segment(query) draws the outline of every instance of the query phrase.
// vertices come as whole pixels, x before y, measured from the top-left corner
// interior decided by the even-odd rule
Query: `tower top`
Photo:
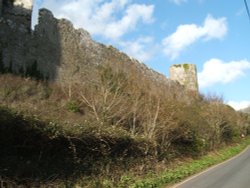
[[[177,81],[182,85],[189,90],[193,91],[196,93],[198,93],[198,87],[197,74],[196,65],[192,64],[174,64],[176,65],[172,65],[169,70],[170,74],[170,79],[173,80]]]

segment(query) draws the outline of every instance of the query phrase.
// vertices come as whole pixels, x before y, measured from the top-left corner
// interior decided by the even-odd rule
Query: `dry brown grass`
[[[25,126],[40,130],[43,139],[39,142],[34,139],[34,143],[39,145],[38,150],[44,151],[43,146],[52,144],[48,153],[54,149],[59,161],[61,153],[66,161],[70,160],[74,163],[70,166],[72,173],[77,172],[78,178],[87,179],[95,177],[93,181],[101,183],[102,179],[112,178],[111,182],[118,182],[123,175],[127,173],[141,176],[147,171],[159,171],[168,166],[170,161],[177,157],[196,157],[203,154],[208,150],[212,150],[225,144],[233,142],[242,132],[246,132],[249,126],[249,119],[224,105],[222,101],[211,98],[198,98],[183,89],[180,85],[166,82],[160,84],[145,76],[134,67],[127,68],[121,66],[102,65],[91,71],[87,71],[76,80],[70,80],[66,82],[49,83],[16,76],[10,74],[0,75],[0,106],[10,108],[20,115],[17,119],[9,113],[9,117],[15,122],[22,122]],[[33,138],[31,134],[27,136],[25,130],[21,129],[25,137]],[[39,165],[35,159],[34,165]],[[60,154],[56,152],[60,147]],[[33,157],[38,158],[35,152]]]

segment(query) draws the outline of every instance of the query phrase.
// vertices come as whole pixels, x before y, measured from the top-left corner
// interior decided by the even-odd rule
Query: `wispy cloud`
[[[221,39],[226,35],[227,31],[227,22],[225,17],[216,19],[214,18],[210,15],[208,15],[204,21],[203,25],[201,26],[194,24],[187,24],[178,26],[177,30],[172,34],[163,39],[162,43],[164,47],[164,52],[169,58],[173,60],[177,58],[180,54],[183,51],[191,45],[196,42],[200,40],[209,41],[207,40],[216,39]]]
[[[137,59],[142,62],[144,62],[150,59],[156,52],[158,47],[157,46],[155,43],[154,38],[149,36],[142,36],[144,37],[140,37],[132,41],[120,42],[120,44],[125,52],[129,55]]]
[[[250,101],[229,101],[227,104],[234,108],[235,110],[239,110],[244,109],[250,106]]]
[[[178,5],[180,5],[187,2],[187,0],[169,0],[169,1]]]
[[[136,4],[129,0],[114,0],[110,1],[96,0],[76,0],[72,1],[68,0],[62,0],[59,5],[58,0],[44,0],[42,6],[48,8],[53,11],[54,15],[59,18],[66,18],[72,21],[75,27],[81,27],[89,31],[92,35],[96,35],[101,36],[105,38],[115,40],[134,30],[140,23],[144,24],[148,24],[154,21],[153,15],[154,11],[154,5]]]
[[[188,0],[169,0],[169,2],[174,3],[177,5],[180,5],[188,2]],[[197,0],[198,3],[204,3],[205,0]]]
[[[202,88],[211,86],[218,83],[222,84],[226,84],[231,82],[237,79],[242,76],[244,76],[246,71],[250,70],[250,62],[246,60],[234,61],[229,62],[225,62],[219,59],[210,59],[209,61],[205,62],[203,66],[203,70],[199,73],[198,74],[199,86]]]
[[[245,14],[245,10],[246,12],[245,7],[243,7],[241,8],[236,12],[236,16],[243,16],[241,15]]]

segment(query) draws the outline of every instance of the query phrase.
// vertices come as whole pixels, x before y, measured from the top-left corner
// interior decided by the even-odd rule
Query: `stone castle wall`
[[[3,0],[0,0],[0,17],[2,17],[3,5]]]
[[[1,16],[7,20],[10,20],[16,24],[24,26],[26,29],[30,29],[31,27],[31,19],[33,4],[33,0],[1,0],[0,2]]]
[[[198,89],[197,72],[196,65],[192,64],[179,64],[175,65],[172,65],[169,70],[170,74],[170,79],[177,81],[182,85],[188,89],[190,90],[198,93]]]
[[[28,65],[28,61],[27,57],[29,46],[31,39],[31,22],[32,4],[32,0],[1,0],[0,3],[1,16],[0,17],[0,72],[6,72],[6,71],[15,73],[24,72]]]
[[[103,45],[92,40],[88,32],[82,29],[75,29],[70,21],[63,19],[56,19],[50,11],[46,9],[40,9],[38,24],[32,32],[31,28],[32,0],[0,0],[0,61],[0,72],[10,72],[27,76],[32,76],[51,81],[56,81],[79,80],[79,77],[90,67],[97,66],[101,64],[110,63],[114,65],[118,63],[123,66],[125,71],[128,71],[134,67],[140,75],[147,77],[158,85],[164,84],[168,87],[175,87],[176,83],[171,79],[179,81],[176,76],[180,73],[179,77],[188,80],[188,88],[194,89],[197,84],[195,77],[187,76],[183,69],[172,69],[172,75],[169,80],[164,76],[150,69],[143,64],[112,47]],[[192,68],[192,64],[189,71],[195,74]],[[182,85],[187,85],[180,81]]]

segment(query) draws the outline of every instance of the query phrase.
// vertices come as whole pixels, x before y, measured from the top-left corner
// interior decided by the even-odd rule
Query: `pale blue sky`
[[[76,28],[81,27],[89,31],[93,38],[98,41],[108,45],[110,44],[133,57],[139,60],[155,70],[168,76],[168,69],[172,64],[183,63],[192,63],[197,65],[200,90],[201,93],[216,93],[223,96],[226,102],[234,106],[236,109],[250,105],[250,55],[249,51],[250,45],[250,24],[244,4],[244,0],[234,0],[230,1],[226,0],[36,0],[34,6],[34,21],[36,20],[38,8],[46,7],[52,11],[56,17],[60,18],[64,17],[72,21]]]

